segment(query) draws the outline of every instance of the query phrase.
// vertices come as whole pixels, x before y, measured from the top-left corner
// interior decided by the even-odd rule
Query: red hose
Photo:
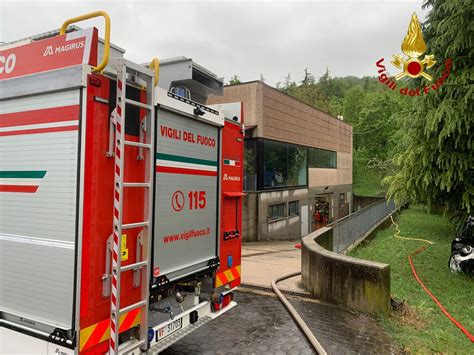
[[[428,294],[446,316],[472,341],[470,342],[474,342],[474,336],[455,319],[444,307],[441,303],[431,292],[424,284],[419,277],[417,273],[413,263],[412,256],[418,254],[427,248],[427,245],[418,249],[412,254],[408,256],[408,258],[413,274],[415,278],[422,287],[424,291]]]

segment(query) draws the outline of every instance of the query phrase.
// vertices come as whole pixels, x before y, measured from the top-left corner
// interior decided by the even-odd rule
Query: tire
[[[457,274],[462,272],[461,266],[459,262],[456,260],[456,256],[460,256],[460,254],[458,251],[454,251],[451,255],[448,262],[448,266],[449,268],[452,272]]]
[[[464,244],[465,243],[463,243],[459,241],[460,242],[456,242],[452,244],[451,251],[452,253],[457,251],[461,251],[462,247],[463,249]]]

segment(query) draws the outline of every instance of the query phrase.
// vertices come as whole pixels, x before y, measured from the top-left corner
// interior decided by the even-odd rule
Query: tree
[[[302,81],[301,80],[301,84],[305,86],[306,85],[312,85],[315,83],[315,79],[313,75],[308,71],[308,68],[305,68],[304,73],[304,77]]]
[[[325,73],[320,77],[319,82],[320,84],[325,85],[329,85],[330,83],[331,78],[330,76],[329,69],[327,66]]]
[[[241,82],[240,77],[238,75],[234,75],[234,76],[230,78],[229,83],[229,85],[233,85],[240,84]]]
[[[432,8],[422,29],[427,46],[427,54],[433,54],[438,63],[433,77],[434,81],[441,76],[446,58],[451,58],[453,62],[452,72],[446,83],[434,91],[413,100],[413,105],[400,118],[402,135],[397,148],[399,152],[394,159],[399,171],[384,180],[389,185],[388,196],[399,202],[411,201],[445,206],[448,213],[463,220],[469,214],[474,212],[474,145],[473,92],[472,65],[474,61],[474,50],[472,45],[474,8],[469,0],[455,0],[451,1],[427,0],[423,6]]]
[[[364,105],[366,93],[360,86],[354,86],[348,90],[345,95],[343,101],[343,112],[340,114],[343,115],[345,121],[354,126],[358,124],[360,113]]]
[[[296,87],[296,83],[292,81],[291,80],[291,73],[287,73],[289,74],[284,78],[284,85],[283,89],[290,89]]]
[[[303,85],[297,86],[293,81],[290,86],[282,88],[281,90],[286,93],[308,104],[325,112],[329,112],[329,102],[325,95],[321,91],[319,87],[315,85]]]
[[[354,118],[354,148],[358,150],[363,150],[370,153],[366,155],[371,159],[380,160],[384,161],[391,158],[394,146],[397,142],[392,139],[399,128],[396,119],[398,112],[406,107],[407,99],[400,95],[394,95],[392,92],[386,91],[382,93],[376,92],[368,93],[359,107],[352,105],[348,107],[357,112],[358,117]]]

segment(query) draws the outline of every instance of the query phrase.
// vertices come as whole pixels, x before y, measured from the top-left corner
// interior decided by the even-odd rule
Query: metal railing
[[[387,201],[385,199],[374,203],[347,216],[328,225],[328,227],[333,227],[333,251],[339,253],[343,252],[366,234],[372,228],[396,209],[394,201]]]
[[[104,11],[97,11],[68,19],[61,26],[59,35],[63,35],[67,32],[67,28],[70,24],[90,19],[97,17],[103,17],[105,21],[104,51],[103,56],[102,62],[97,66],[92,68],[92,72],[102,72],[107,65],[109,60],[110,46],[110,18],[108,14]]]

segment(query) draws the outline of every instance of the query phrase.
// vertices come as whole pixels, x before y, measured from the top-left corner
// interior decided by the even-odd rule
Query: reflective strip
[[[19,186],[17,185],[32,186],[39,186],[39,185],[42,180],[43,179],[39,179],[33,178],[34,179],[26,178],[14,178],[2,179],[0,176],[0,185],[12,185]]]
[[[217,161],[174,155],[169,154],[157,153],[156,156],[156,172],[161,173],[196,175],[209,176],[217,176]]]
[[[239,265],[232,268],[216,274],[216,279],[215,284],[216,288],[231,282],[239,278],[240,278],[241,272],[241,266]]]
[[[0,179],[42,179],[46,175],[47,171],[22,171],[24,170],[18,171],[2,171],[4,170],[0,171]]]
[[[217,166],[213,166],[200,164],[196,164],[183,162],[171,161],[157,159],[156,164],[157,166],[183,168],[199,170],[213,171],[217,171]]]
[[[23,108],[16,106],[10,108],[10,110],[0,110],[0,136],[11,136],[70,131],[78,130],[78,121],[80,110],[79,105],[72,105],[46,108],[42,106],[38,109],[34,106],[27,106],[34,109],[23,111],[14,111]]]
[[[15,131],[39,129],[58,127],[71,126],[77,126],[79,121],[77,120],[69,120],[67,121],[58,122],[46,123],[36,124],[24,125],[12,126],[8,127],[0,128],[0,132],[11,132]]]
[[[0,114],[0,127],[4,128],[7,127],[26,126],[31,125],[71,121],[78,120],[79,118],[80,109],[79,105],[70,105],[72,106],[60,107],[56,107],[45,109],[27,111],[13,112],[4,114]]]
[[[27,236],[8,234],[0,233],[0,240],[9,241],[11,242],[22,243],[38,245],[50,247],[74,250],[74,242],[69,242],[51,239],[41,238]]]
[[[178,162],[191,164],[198,165],[203,165],[212,166],[217,168],[217,161],[210,160],[190,157],[181,156],[161,153],[156,153],[156,159],[158,160],[170,162]]]
[[[212,176],[217,176],[217,171],[200,170],[184,168],[170,167],[157,166],[156,168],[156,172],[161,173],[180,174],[191,175]]]
[[[44,178],[46,171],[0,171],[0,192],[17,193],[34,193],[38,190],[40,183]]]
[[[32,129],[13,130],[5,132],[0,132],[0,136],[2,137],[7,136],[28,135],[37,134],[52,133],[59,132],[64,132],[77,131],[80,127],[76,124],[77,125],[60,126],[56,127],[52,127]]]
[[[79,90],[67,90],[69,91],[57,92],[47,94],[28,97],[24,97],[19,99],[9,100],[3,101],[0,107],[0,115],[15,114],[22,112],[30,114],[31,111],[51,109],[63,108],[66,106],[76,106],[79,110]]]
[[[0,192],[17,193],[36,193],[36,190],[37,192],[39,186],[37,185],[4,185],[0,184]]]
[[[85,350],[91,347],[99,344],[109,339],[110,337],[110,319],[105,319],[105,320],[80,330],[79,349],[81,351]],[[120,333],[139,325],[140,321],[141,309],[135,309],[125,314],[120,316],[119,323],[120,324],[119,329]]]

